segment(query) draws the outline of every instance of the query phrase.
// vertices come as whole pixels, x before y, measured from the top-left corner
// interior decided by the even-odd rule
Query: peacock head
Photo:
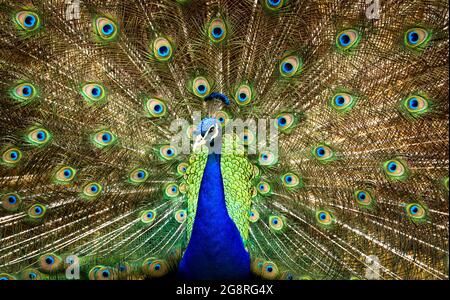
[[[220,138],[221,126],[215,118],[204,118],[197,126],[197,130],[193,133],[196,134],[193,149],[194,147],[194,151],[201,148],[201,146],[206,145],[211,151],[221,144],[216,141]]]

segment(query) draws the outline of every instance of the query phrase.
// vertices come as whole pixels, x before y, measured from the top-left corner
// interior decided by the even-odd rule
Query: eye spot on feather
[[[146,210],[141,213],[140,219],[142,223],[146,224],[150,224],[154,222],[157,216],[155,211],[153,210]]]
[[[270,216],[269,219],[269,225],[272,230],[276,231],[280,231],[284,228],[285,224],[285,223],[282,217],[276,216]]]
[[[175,198],[179,196],[179,192],[180,193],[178,184],[174,183],[169,183],[165,185],[164,190],[164,194],[165,198]]]
[[[174,147],[167,145],[163,146],[162,146],[159,151],[159,156],[164,160],[173,160],[177,155],[178,154],[176,149]]]
[[[107,93],[106,88],[102,85],[98,83],[86,83],[81,86],[80,92],[84,100],[90,105],[97,103],[102,103],[106,101]]]
[[[12,275],[5,273],[0,273],[0,281],[16,280],[16,278]]]
[[[136,168],[131,171],[128,177],[129,182],[133,184],[140,184],[144,182],[148,179],[149,174],[147,170],[142,168]]]
[[[14,100],[25,105],[29,103],[38,96],[38,91],[37,87],[33,84],[29,82],[22,82],[10,88],[9,93],[10,97]]]
[[[54,183],[65,184],[73,181],[77,172],[78,171],[69,166],[63,166],[56,170],[54,177],[53,175]]]
[[[243,83],[236,89],[234,98],[235,98],[236,103],[240,106],[244,106],[249,104],[254,98],[254,92],[252,86],[248,84]]]
[[[40,219],[44,217],[46,213],[46,208],[44,205],[40,204],[34,204],[29,208],[27,212],[29,218],[30,217],[32,219]]]
[[[288,188],[292,188],[299,187],[301,184],[299,176],[293,173],[289,172],[281,176],[282,185]]]
[[[280,63],[279,67],[279,71],[282,77],[289,78],[296,76],[300,74],[302,69],[302,64],[303,64],[302,60],[299,56],[295,55],[288,55],[283,58]]]
[[[367,190],[356,190],[354,193],[354,198],[356,201],[356,202],[361,208],[370,209],[375,205],[375,199],[371,191]]]
[[[179,210],[175,212],[174,216],[175,220],[181,224],[184,223],[187,218],[187,211],[183,209],[181,210]]]
[[[344,92],[340,92],[340,93],[335,94],[331,100],[330,106],[335,110],[341,113],[346,113],[348,112],[355,106],[356,102],[356,97],[348,93]]]
[[[406,164],[406,162],[401,161],[397,159],[393,159],[387,161],[383,163],[383,169],[386,176],[389,180],[396,181],[402,181],[406,180],[409,176],[409,169]]]
[[[19,11],[15,16],[15,22],[19,29],[20,30],[27,32],[31,32],[35,31],[41,27],[41,21],[39,15],[33,12],[29,11]]]
[[[330,146],[324,144],[320,144],[314,148],[312,152],[313,156],[317,159],[317,161],[324,164],[332,161],[336,159],[334,152]]]
[[[277,278],[279,274],[279,271],[277,265],[273,262],[269,261],[265,261],[262,266],[262,270],[261,275],[264,279],[267,279],[272,280]]]
[[[0,199],[1,201],[1,205],[0,207],[7,211],[12,212],[18,211],[22,203],[21,197],[17,194],[15,193],[8,193],[3,195],[2,195]]]
[[[110,146],[114,145],[117,141],[117,136],[111,131],[107,129],[104,129],[91,134],[91,141],[94,146],[100,149],[103,149]]]
[[[410,118],[413,119],[417,119],[427,114],[431,109],[431,103],[424,95],[416,94],[415,94],[410,96],[403,100],[400,104],[400,110],[405,116]]]
[[[62,265],[62,259],[58,256],[55,254],[51,253],[47,253],[47,254],[42,255],[39,259],[40,270],[45,273],[50,273],[58,271]]]
[[[32,268],[29,268],[22,271],[21,275],[21,279],[24,280],[41,280],[42,278],[42,276],[40,272],[36,269]]]
[[[0,160],[1,163],[7,166],[12,167],[17,165],[21,160],[23,156],[22,151],[15,147],[8,147],[10,148],[6,148],[2,154]]]
[[[248,213],[248,220],[253,223],[257,222],[259,219],[259,213],[256,209],[252,208]]]
[[[194,94],[198,97],[202,99],[206,98],[211,92],[211,88],[210,84],[206,78],[202,76],[200,76],[195,78],[192,82],[191,89]]]
[[[286,1],[287,0],[262,0],[263,8],[267,11],[273,13],[278,11],[282,8]]]
[[[406,204],[405,209],[407,215],[411,221],[418,224],[423,223],[427,221],[428,211],[428,210],[424,205],[417,203]]]
[[[347,29],[337,34],[336,39],[336,44],[339,50],[344,51],[348,51],[354,48],[359,44],[361,37],[358,31],[353,29]]]
[[[412,50],[423,50],[428,44],[431,39],[432,33],[428,30],[424,28],[420,28],[419,27],[415,28],[412,28],[406,31],[404,37],[404,43],[406,47]]]
[[[104,41],[107,42],[115,40],[117,38],[118,28],[115,22],[114,23],[111,19],[104,17],[98,17],[94,22],[94,26],[95,32],[100,41]]]
[[[41,127],[32,127],[28,129],[28,133],[26,136],[26,140],[32,145],[37,147],[41,147],[46,145],[51,141],[52,137],[52,136],[49,131]]]
[[[158,37],[153,43],[153,54],[154,56],[158,61],[165,62],[171,59],[173,53],[173,49],[172,45],[168,39],[163,37]]]
[[[316,219],[319,225],[323,227],[328,228],[332,226],[335,220],[335,219],[332,213],[328,211],[323,210],[320,210],[316,211]]]
[[[264,196],[267,196],[271,194],[271,187],[269,183],[262,181],[257,185],[258,193]]]
[[[227,28],[225,22],[220,18],[214,18],[210,23],[208,30],[209,39],[214,43],[219,43],[225,40],[225,39],[227,35]]]
[[[90,182],[85,185],[84,186],[82,190],[82,197],[86,200],[92,200],[99,196],[103,188],[102,185],[96,182]]]
[[[145,260],[142,264],[142,269],[143,273],[151,277],[152,278],[159,278],[164,276],[168,273],[169,269],[167,262],[163,259],[153,258],[153,257]]]

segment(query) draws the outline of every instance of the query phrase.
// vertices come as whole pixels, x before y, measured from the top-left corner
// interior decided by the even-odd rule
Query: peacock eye
[[[264,166],[268,166],[276,164],[278,160],[276,155],[268,150],[263,150],[259,155],[259,159],[258,157],[259,164]]]
[[[46,273],[53,272],[59,269],[60,265],[61,267],[62,260],[60,257],[52,253],[48,253],[43,255],[39,258],[40,269]]]
[[[284,222],[282,218],[278,216],[270,216],[269,219],[269,224],[270,228],[276,231],[279,231],[283,229],[284,227]]]
[[[187,216],[187,214],[186,210],[179,210],[175,212],[174,217],[177,222],[182,223],[186,220]]]
[[[269,183],[262,181],[258,183],[257,188],[258,192],[262,195],[269,195],[271,192],[271,187]]]
[[[57,183],[63,184],[71,182],[74,179],[77,172],[74,168],[67,166],[62,166],[64,167],[60,167],[56,172],[54,176],[54,181]]]
[[[29,11],[21,11],[16,14],[15,19],[16,24],[18,25],[21,30],[29,32],[34,31],[40,28],[41,24],[40,18],[36,13]]]
[[[352,107],[353,108],[356,103],[355,98],[351,95],[347,93],[338,93],[332,98],[331,103],[331,107],[337,111],[342,112],[344,113],[349,111]]]
[[[354,196],[357,203],[362,207],[369,208],[372,206],[373,206],[374,199],[371,192],[366,190],[357,190],[354,192]]]
[[[275,120],[275,126],[281,131],[287,133],[291,132],[297,121],[294,115],[290,113],[281,113],[276,116]]]
[[[113,134],[110,130],[104,129],[106,130],[101,130],[92,134],[91,135],[91,141],[93,145],[100,149],[104,148],[108,146],[112,146],[117,140],[117,138],[115,134]]]
[[[285,4],[286,0],[262,0],[263,8],[270,12],[275,12],[280,10],[283,6]]]
[[[22,158],[22,151],[15,147],[10,147],[12,148],[7,148],[2,154],[0,161],[2,163],[3,163],[8,166],[13,166],[20,162],[20,161]]]
[[[149,117],[159,118],[165,116],[167,113],[167,106],[163,100],[156,98],[152,98],[145,101],[145,109]]]
[[[38,94],[37,89],[32,83],[27,82],[23,82],[15,86],[10,89],[10,95],[13,99],[25,104],[28,103],[35,98],[36,98],[37,94]]]
[[[110,41],[114,40],[117,36],[117,25],[111,20],[105,17],[98,17],[95,21],[95,32],[100,39],[104,41]]]
[[[214,117],[221,126],[224,126],[228,124],[230,120],[230,117],[228,113],[222,110],[221,111],[217,111],[214,115]]]
[[[153,53],[155,58],[160,61],[169,61],[172,56],[173,49],[171,44],[168,39],[162,37],[158,37],[153,43]]]
[[[417,222],[422,222],[426,221],[427,213],[427,208],[422,205],[418,203],[413,203],[406,205],[405,209],[408,216],[412,221]]]
[[[337,34],[336,39],[336,44],[338,48],[339,49],[345,51],[349,50],[357,46],[360,40],[360,35],[357,30],[352,29],[348,29],[341,32]]]
[[[46,212],[46,208],[44,205],[40,204],[33,204],[28,210],[28,216],[33,219],[38,219],[43,218]]]
[[[386,161],[383,165],[384,172],[388,179],[393,180],[397,180],[401,181],[406,179],[408,176],[409,171],[405,163],[396,159]]]
[[[187,170],[187,169],[189,165],[188,163],[183,162],[179,164],[178,164],[177,168],[177,172],[179,175],[183,175],[186,174]]]
[[[17,279],[13,276],[9,274],[5,273],[0,273],[0,281],[16,280],[14,279]]]
[[[90,104],[102,102],[105,100],[107,95],[105,87],[100,84],[96,83],[87,83],[81,86],[81,94],[87,103]]]
[[[261,276],[266,279],[275,279],[278,275],[278,268],[275,263],[268,261],[267,261],[263,263],[262,267],[262,271]]]
[[[422,96],[418,95],[413,95],[403,100],[403,101],[401,109],[406,115],[411,117],[414,118],[418,118],[424,115],[430,111],[430,104],[429,100]]]
[[[287,173],[283,175],[282,174],[281,180],[284,186],[290,188],[298,187],[300,184],[300,177],[293,173]]]
[[[320,210],[316,212],[316,219],[319,224],[319,225],[328,226],[332,225],[334,219],[333,215],[329,212],[324,210]]]
[[[330,162],[331,161],[335,159],[334,152],[329,146],[325,145],[320,145],[313,149],[313,154],[319,162],[324,163]]]
[[[284,57],[281,61],[279,66],[279,70],[282,77],[290,78],[300,74],[302,66],[302,62],[301,58],[295,55],[291,55]]]
[[[422,49],[427,45],[431,38],[431,32],[425,29],[421,28],[413,28],[406,31],[404,39],[404,42],[407,47],[411,49]]]
[[[153,222],[156,218],[156,212],[153,210],[145,210],[147,211],[143,211],[141,214],[140,220],[145,224],[149,224]]]
[[[1,203],[1,207],[7,211],[12,212],[16,211],[19,209],[22,202],[20,196],[14,193],[7,193],[9,194],[2,195],[0,199]]]
[[[217,43],[221,42],[226,38],[227,34],[227,29],[225,24],[223,20],[219,18],[214,18],[210,23],[208,31],[209,37],[212,42]]]
[[[166,160],[170,160],[174,159],[177,155],[178,154],[176,149],[174,147],[167,145],[163,146],[162,146],[159,151],[159,155],[162,159]]]
[[[237,104],[241,106],[248,105],[253,98],[254,96],[253,90],[251,86],[246,84],[243,84],[239,86],[235,93],[235,99]]]
[[[179,194],[179,186],[175,183],[168,183],[170,184],[166,184],[164,190],[164,194],[166,198],[174,198],[178,196]]]
[[[26,137],[28,142],[32,145],[39,147],[43,146],[47,144],[51,141],[52,137],[52,136],[49,131],[41,127],[33,127],[28,130],[28,133]]]
[[[95,280],[110,280],[115,279],[115,272],[109,267],[102,266],[98,266],[94,272],[92,274]]]
[[[248,214],[248,220],[253,223],[257,222],[259,219],[259,212],[255,209],[254,208],[250,210]]]
[[[83,188],[82,193],[84,195],[82,195],[86,200],[90,200],[94,198],[100,194],[102,190],[102,186],[99,183],[95,182],[89,182],[91,183],[87,183]]]
[[[149,174],[148,171],[142,168],[137,168],[133,170],[132,170],[129,175],[129,182],[135,184],[139,184],[145,182],[148,178]]]
[[[41,278],[41,273],[36,269],[33,268],[29,268],[25,270],[21,273],[21,279],[26,280],[40,280]]]
[[[168,265],[166,261],[162,259],[152,258],[147,258],[142,264],[142,266],[143,272],[151,277],[159,278],[167,274],[168,270]]]
[[[211,90],[210,85],[208,81],[205,77],[196,77],[193,81],[192,86],[192,90],[194,94],[198,97],[203,99],[204,98],[210,94]]]

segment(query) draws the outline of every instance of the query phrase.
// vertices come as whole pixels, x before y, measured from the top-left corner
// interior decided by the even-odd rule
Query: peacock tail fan
[[[206,119],[220,127],[221,167],[227,212],[234,224],[251,259],[248,269],[258,278],[292,280],[349,279],[448,279],[448,133],[448,3],[444,1],[381,1],[379,8],[363,1],[217,0],[100,1],[1,1],[0,7],[0,279],[83,279],[100,280],[123,279],[157,279],[175,275],[190,240],[195,219],[217,217],[197,214],[199,191],[209,155],[208,145],[193,150],[199,136],[198,127]]]

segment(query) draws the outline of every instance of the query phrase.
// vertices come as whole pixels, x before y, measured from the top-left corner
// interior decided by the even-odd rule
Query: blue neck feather
[[[178,276],[183,279],[248,279],[250,276],[250,260],[248,252],[245,250],[244,245],[237,227],[228,214],[225,201],[223,182],[220,166],[220,154],[210,154],[207,161],[200,188],[197,210],[193,226],[190,242],[179,266]]]

